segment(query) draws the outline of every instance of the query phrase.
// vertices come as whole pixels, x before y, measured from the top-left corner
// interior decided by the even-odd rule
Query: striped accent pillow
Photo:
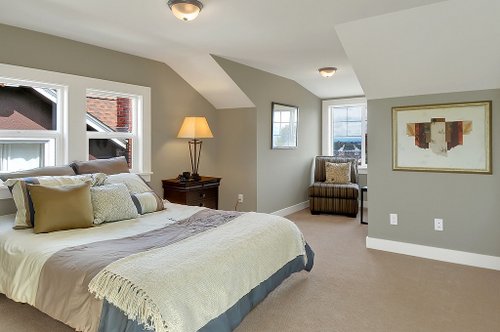
[[[164,210],[165,209],[162,200],[153,190],[139,175],[131,173],[121,173],[117,174],[109,175],[106,180],[106,184],[115,183],[123,183],[126,185],[139,212],[141,214]]]
[[[27,184],[37,184],[49,187],[57,187],[67,185],[81,184],[86,182],[90,182],[92,186],[102,185],[106,179],[106,175],[102,173],[95,173],[97,174],[92,174],[69,176],[45,176],[24,178],[8,179],[4,183],[10,190],[14,200],[17,210],[15,217],[14,229],[21,229],[33,227],[35,222],[33,204],[29,195]]]
[[[132,199],[138,211],[141,215],[158,211],[163,210],[164,208],[162,200],[153,192],[145,192],[141,193],[132,193]]]
[[[351,182],[351,163],[335,163],[325,162],[325,168],[326,178],[325,182],[337,184],[346,184]]]

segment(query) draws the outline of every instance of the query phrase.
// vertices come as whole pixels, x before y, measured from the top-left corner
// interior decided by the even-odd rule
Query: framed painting
[[[429,105],[392,107],[393,154],[393,170],[402,171],[451,172],[464,173],[492,174],[491,150],[491,128],[492,102],[488,101]]]
[[[272,102],[272,131],[271,135],[272,141],[272,149],[293,149],[297,148],[298,144],[297,130],[298,126],[298,119],[299,111],[298,107],[284,104]]]

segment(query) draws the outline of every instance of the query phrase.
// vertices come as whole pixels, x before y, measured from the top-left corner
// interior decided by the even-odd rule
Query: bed
[[[165,210],[142,215],[134,219],[99,225],[94,227],[36,234],[30,229],[12,229],[13,215],[0,216],[0,292],[15,301],[29,304],[79,331],[92,332],[136,332],[154,329],[159,332],[170,331],[232,331],[250,310],[292,273],[312,269],[314,255],[296,225],[284,218],[268,214],[227,212],[173,204],[165,202]]]

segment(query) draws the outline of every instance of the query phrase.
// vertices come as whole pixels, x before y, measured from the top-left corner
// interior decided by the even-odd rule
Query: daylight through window
[[[59,129],[61,89],[57,87],[40,84],[33,85],[28,82],[8,80],[4,81],[0,79],[0,172],[12,172],[31,168],[55,165],[56,147],[60,139]]]
[[[341,157],[356,158],[360,166],[367,166],[367,113],[366,100],[359,98],[346,100],[332,100],[326,103],[326,129],[327,137],[323,139],[326,140],[327,149],[326,154]]]
[[[151,142],[150,131],[151,107],[150,88],[136,85],[4,64],[0,64],[0,172],[4,173],[29,169],[39,167],[68,164],[76,160],[100,159],[121,156],[126,158],[131,172],[139,174],[149,182],[151,174]],[[5,190],[0,181],[0,197]]]
[[[125,156],[130,168],[132,168],[133,156],[133,143],[137,138],[136,120],[137,108],[140,96],[120,95],[90,90],[87,91],[86,104],[87,108],[86,117],[88,144],[89,160],[96,159],[104,159],[121,156]]]

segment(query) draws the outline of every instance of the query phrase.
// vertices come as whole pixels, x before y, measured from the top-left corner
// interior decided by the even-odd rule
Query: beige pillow
[[[63,166],[50,166],[21,171],[8,173],[4,173],[0,175],[0,180],[5,181],[9,179],[20,178],[36,177],[43,176],[61,176],[76,175],[73,169],[68,165]]]
[[[90,192],[90,183],[85,183],[81,184],[55,187],[49,187],[41,185],[28,185],[28,188],[34,208],[36,221],[34,227],[34,233],[42,233],[70,229],[91,227],[94,219]]]
[[[351,163],[335,163],[325,162],[325,168],[326,178],[325,182],[339,184],[347,184],[351,182]]]
[[[104,173],[108,175],[122,173],[129,173],[129,168],[125,157],[121,156],[123,157],[118,157],[106,159],[99,159],[87,161],[75,161],[70,165],[74,170],[76,174]]]
[[[65,185],[80,184],[86,182],[91,182],[93,187],[94,186],[102,185],[106,179],[106,175],[102,173],[91,174],[70,176],[45,176],[13,179],[9,179],[4,182],[11,192],[17,209],[15,218],[14,229],[30,228],[34,226],[33,210],[31,207],[30,199],[27,186],[30,184],[38,184],[44,186],[58,187]]]

